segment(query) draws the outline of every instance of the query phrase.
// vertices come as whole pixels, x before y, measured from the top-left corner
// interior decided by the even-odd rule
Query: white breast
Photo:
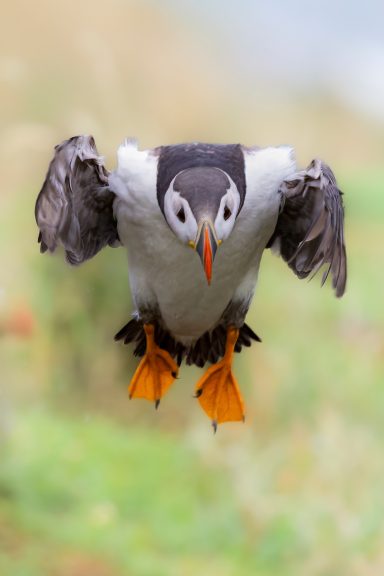
[[[187,344],[195,340],[218,323],[230,300],[242,300],[251,296],[255,286],[262,252],[275,227],[278,214],[280,199],[277,192],[281,181],[294,171],[295,165],[290,148],[269,148],[245,153],[245,161],[247,190],[244,204],[231,235],[218,250],[214,261],[212,283],[208,286],[198,254],[189,247],[180,243],[168,226],[158,206],[156,193],[157,157],[150,152],[140,152],[132,144],[119,148],[119,165],[117,171],[111,176],[110,183],[117,196],[114,207],[118,225],[119,236],[128,249],[130,284],[134,301],[138,309],[158,306],[165,325],[177,339]]]

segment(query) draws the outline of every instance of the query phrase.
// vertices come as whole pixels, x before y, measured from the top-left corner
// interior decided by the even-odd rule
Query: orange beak
[[[199,228],[199,230],[195,244],[195,248],[201,259],[209,286],[211,283],[213,262],[219,242],[216,238],[215,228],[210,220],[205,220]]]

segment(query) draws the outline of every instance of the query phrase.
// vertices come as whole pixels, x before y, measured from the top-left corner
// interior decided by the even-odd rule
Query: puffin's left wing
[[[117,246],[119,242],[116,224],[113,214],[113,203],[115,196],[108,186],[109,173],[104,166],[103,159],[99,156],[92,136],[75,136],[56,146],[54,157],[51,161],[45,181],[36,202],[35,217],[40,230],[39,239],[41,252],[54,251],[59,243],[63,245],[66,251],[66,260],[73,265],[77,265],[92,257],[106,245]]]
[[[282,198],[282,206],[275,230],[268,246],[279,251],[281,256],[300,279],[315,274],[323,264],[327,265],[322,280],[323,285],[331,271],[332,283],[337,297],[341,297],[345,290],[347,273],[346,266],[346,252],[344,242],[344,212],[341,192],[338,188],[334,174],[328,166],[319,160],[315,158],[306,169],[290,176],[281,184],[280,191]]]

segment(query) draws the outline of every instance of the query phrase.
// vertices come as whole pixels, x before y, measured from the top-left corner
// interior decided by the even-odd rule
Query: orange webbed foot
[[[223,359],[216,364],[210,367],[197,384],[196,389],[196,396],[202,408],[211,420],[215,432],[218,424],[229,421],[244,421],[245,416],[244,405],[240,389],[231,369],[232,363],[233,352],[238,336],[238,330],[233,327],[229,327],[227,333],[226,351]]]
[[[155,407],[157,408],[163,395],[166,393],[178,374],[178,366],[167,351],[163,350],[156,345],[154,338],[154,326],[149,324],[145,324],[144,329],[146,334],[147,344],[146,352],[139,365],[132,379],[128,390],[130,398],[143,398],[155,402]]]

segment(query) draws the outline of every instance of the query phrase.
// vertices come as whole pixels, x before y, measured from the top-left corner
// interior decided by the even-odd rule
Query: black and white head
[[[165,194],[164,201],[164,214],[168,224],[180,241],[189,245],[197,251],[203,264],[208,283],[211,282],[213,261],[218,247],[229,237],[233,229],[241,204],[240,194],[235,184],[228,174],[219,168],[211,167],[192,167],[178,173],[171,182]]]

